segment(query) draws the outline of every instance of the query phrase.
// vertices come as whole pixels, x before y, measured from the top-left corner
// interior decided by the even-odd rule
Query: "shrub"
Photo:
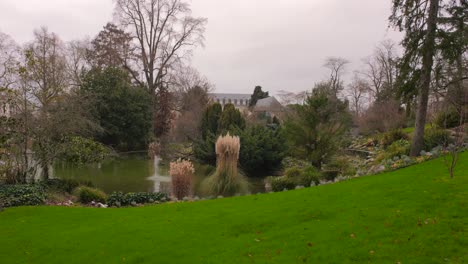
[[[280,167],[286,150],[286,140],[280,128],[274,129],[262,126],[257,125],[247,128],[239,133],[242,144],[240,150],[240,158],[239,163],[244,172],[250,177],[259,177],[272,174],[274,172]]]
[[[27,205],[39,205],[44,204],[46,197],[44,189],[41,185],[0,185],[0,207],[26,206]]]
[[[146,192],[130,193],[114,192],[110,194],[107,201],[109,206],[128,206],[133,204],[131,203],[142,204],[158,202],[163,202],[169,199],[165,193],[144,193]]]
[[[409,155],[410,149],[410,145],[409,141],[405,140],[398,140],[393,143],[382,153],[377,157],[377,161],[381,161],[387,159],[393,159],[393,158],[398,156],[399,157],[403,155]]]
[[[439,128],[451,128],[458,127],[460,124],[460,113],[453,106],[446,111],[442,111],[438,113],[437,114],[434,120],[434,122],[437,126]]]
[[[193,164],[189,161],[179,159],[179,160],[170,163],[170,173],[172,180],[172,194],[179,200],[192,195],[192,183],[193,175],[195,171]]]
[[[339,171],[340,176],[341,175],[349,176],[351,175],[355,175],[357,171],[356,167],[352,162],[349,157],[345,156],[339,156],[332,158],[331,162],[327,163],[326,168],[329,170]]]
[[[296,184],[293,180],[283,176],[281,177],[276,177],[271,180],[271,182],[272,190],[276,192],[281,191],[282,191],[285,189],[290,190],[294,189],[297,185]]]
[[[78,186],[83,185],[89,187],[93,187],[93,186],[92,182],[88,181],[80,181],[73,179],[48,179],[40,182],[40,186],[41,184],[45,189],[69,193],[71,194]]]
[[[429,151],[435,147],[448,145],[451,141],[449,132],[443,129],[435,128],[430,128],[425,131],[424,139],[425,149],[425,150]]]
[[[280,182],[276,184],[288,185],[292,183],[294,187],[299,185],[302,186],[309,186],[313,183],[312,182],[318,185],[321,177],[321,173],[314,167],[309,165],[303,169],[299,169],[298,167],[293,167],[286,170],[284,178],[286,181],[283,183]]]
[[[322,171],[322,176],[323,174],[322,179],[323,179],[327,181],[334,181],[336,177],[337,177],[340,172],[337,170],[326,170]]]
[[[248,190],[248,182],[243,176],[239,174],[237,166],[239,157],[240,145],[240,139],[236,136],[230,136],[229,133],[225,136],[220,136],[216,143],[215,149],[217,156],[217,167],[215,173],[204,180],[202,187],[203,192],[210,195],[218,195],[227,196],[239,193],[246,193]]]
[[[312,182],[316,185],[318,185],[322,176],[322,175],[316,168],[312,166],[307,166],[303,171],[301,177],[302,178],[300,183],[299,185],[305,186],[309,186],[313,183]]]
[[[85,186],[79,186],[74,190],[73,194],[77,197],[78,201],[84,204],[88,204],[92,202],[92,201],[97,202],[105,203],[107,199],[107,195],[103,192],[100,190],[93,188]]]
[[[289,168],[285,171],[285,175],[287,178],[294,179],[300,177],[302,173],[301,169],[300,169],[296,167],[291,167],[293,168]]]
[[[380,141],[380,144],[385,148],[386,148],[392,144],[394,142],[398,140],[408,140],[409,138],[409,136],[400,129],[396,129],[388,132],[384,133]]]

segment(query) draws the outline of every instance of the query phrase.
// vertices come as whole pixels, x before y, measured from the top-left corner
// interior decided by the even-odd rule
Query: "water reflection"
[[[53,171],[54,177],[61,178],[69,178],[84,181],[91,181],[97,188],[101,189],[107,193],[111,193],[115,191],[130,192],[159,192],[170,193],[171,183],[171,178],[169,175],[167,166],[161,165],[161,159],[157,157],[153,160],[148,159],[145,155],[132,154],[122,157],[105,161],[99,164],[90,164],[79,166],[63,163],[56,164]],[[199,184],[213,171],[207,166],[195,163],[195,173],[194,182],[195,194],[200,195],[197,191]],[[265,190],[262,179],[250,179],[252,189],[252,193],[263,192]]]

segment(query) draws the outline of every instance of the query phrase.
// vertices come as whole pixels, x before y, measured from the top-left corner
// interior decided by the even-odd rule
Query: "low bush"
[[[302,170],[297,167],[291,167],[293,168],[288,168],[285,172],[285,176],[288,178],[292,179],[299,178],[302,174]]]
[[[322,176],[320,172],[314,167],[309,165],[303,169],[299,169],[298,167],[293,167],[286,170],[285,176],[272,178],[271,182],[272,190],[275,191],[281,191],[285,189],[289,190],[293,189],[297,186],[301,186],[308,187],[313,183],[318,186],[320,180]]]
[[[29,205],[39,205],[44,204],[46,197],[44,189],[41,185],[0,185],[0,207],[26,206]]]
[[[338,156],[333,158],[330,162],[326,164],[326,169],[329,170],[335,171],[339,171],[339,175],[349,176],[354,175],[356,174],[357,170],[356,166],[351,162],[353,161],[349,158],[351,157],[343,156]]]
[[[397,156],[400,157],[403,155],[409,155],[410,149],[410,144],[408,140],[405,140],[401,139],[403,140],[398,140],[394,142],[383,152],[377,156],[376,160],[380,162],[381,161],[388,159],[392,159]]]
[[[69,193],[71,194],[72,193],[74,189],[81,185],[89,187],[93,187],[93,184],[89,181],[80,181],[73,179],[47,179],[49,180],[44,180],[39,183],[41,185],[45,188],[44,189],[56,191]]]
[[[110,194],[107,201],[109,206],[118,206],[116,207],[124,206],[128,206],[134,204],[142,204],[167,201],[168,199],[167,195],[163,193],[144,193],[146,192],[130,193],[115,192]]]
[[[322,176],[322,175],[316,168],[312,166],[308,166],[303,170],[300,181],[299,182],[301,186],[309,186],[313,183],[316,185],[318,185]]]
[[[271,184],[272,190],[276,192],[286,190],[290,190],[294,189],[297,185],[296,184],[293,180],[288,178],[284,176],[280,177],[275,177],[275,178],[271,180]]]
[[[440,146],[445,146],[451,143],[450,135],[448,131],[444,129],[434,128],[429,128],[431,129],[426,129],[424,137],[425,151],[429,151],[435,147]]]
[[[386,148],[396,141],[401,140],[409,140],[409,136],[400,129],[394,129],[396,130],[392,130],[383,134],[381,139],[380,140],[380,144],[385,148]]]
[[[107,199],[107,195],[103,192],[100,190],[93,188],[85,186],[78,186],[73,192],[74,196],[76,196],[79,202],[84,204],[88,204],[94,201],[94,202],[98,202],[105,203]]]
[[[322,171],[322,179],[323,179],[327,181],[334,181],[336,177],[337,177],[340,172],[337,170],[326,170]]]

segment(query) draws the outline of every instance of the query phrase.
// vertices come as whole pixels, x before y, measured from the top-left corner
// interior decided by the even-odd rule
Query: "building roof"
[[[259,99],[256,104],[256,106],[261,107],[270,107],[275,104],[279,103],[276,99],[275,97],[266,97],[268,98]]]

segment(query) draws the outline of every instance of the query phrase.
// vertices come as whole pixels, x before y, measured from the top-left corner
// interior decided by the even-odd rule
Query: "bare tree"
[[[155,113],[155,134],[158,138],[168,131],[167,124],[167,120],[170,116],[171,111],[167,108],[169,104],[165,100],[169,99],[168,95],[168,78],[175,64],[190,56],[192,49],[199,45],[203,45],[205,27],[207,20],[204,18],[192,17],[189,4],[182,0],[116,0],[117,3],[115,12],[122,26],[131,30],[132,36],[136,39],[137,47],[136,51],[138,59],[138,64],[141,68],[145,82],[136,78],[140,83],[144,83],[150,93],[154,95]]]
[[[364,59],[365,70],[360,73],[369,81],[372,94],[374,100],[384,100],[390,98],[394,94],[395,80],[397,73],[397,62],[398,56],[396,50],[396,44],[391,40],[384,40],[376,47],[373,54],[369,57]]]
[[[14,41],[11,37],[1,32],[0,33],[0,88],[10,88],[17,80],[17,74],[19,55],[19,47]]]
[[[324,63],[324,67],[328,68],[330,70],[329,85],[332,92],[338,97],[339,92],[340,92],[344,89],[343,82],[342,78],[344,74],[346,69],[346,65],[350,63],[349,61],[343,58],[339,57],[328,57]]]
[[[305,100],[307,97],[307,92],[305,91],[298,92],[296,93],[288,91],[282,90],[281,90],[277,92],[277,94],[282,104],[286,106],[286,105],[297,104],[302,104]]]
[[[68,85],[72,87],[79,87],[81,84],[82,73],[89,69],[90,67],[87,57],[87,50],[89,50],[89,41],[85,40],[74,40],[66,43],[67,70],[68,78],[67,76],[68,81]]]
[[[361,115],[367,95],[370,90],[370,85],[356,73],[355,73],[352,81],[348,86],[347,93],[347,97],[350,98],[351,108],[352,111],[354,111],[356,117],[359,117]]]

